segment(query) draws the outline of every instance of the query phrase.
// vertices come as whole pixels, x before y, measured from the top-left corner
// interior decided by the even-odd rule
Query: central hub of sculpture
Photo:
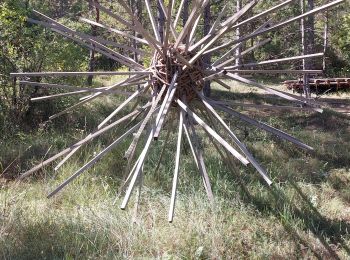
[[[205,76],[203,72],[203,61],[200,59],[196,60],[193,64],[189,64],[189,62],[194,55],[194,54],[188,51],[184,46],[174,47],[174,45],[169,45],[164,54],[158,53],[155,54],[153,63],[155,74],[154,81],[152,85],[153,90],[155,90],[158,94],[164,86],[169,87],[176,72],[178,72],[176,83],[175,99],[180,98],[188,103],[197,97],[196,91],[200,91],[204,88],[204,83],[203,79]]]

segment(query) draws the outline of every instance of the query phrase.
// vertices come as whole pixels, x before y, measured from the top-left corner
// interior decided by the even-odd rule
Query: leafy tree
[[[30,72],[56,70],[75,70],[86,69],[87,51],[83,49],[79,46],[39,26],[30,24],[25,20],[28,16],[32,17],[31,10],[26,3],[15,1],[6,1],[0,4],[0,64],[1,108],[2,117],[9,118],[3,122],[9,123],[10,122],[16,126],[36,123],[47,117],[48,114],[62,106],[62,100],[57,102],[51,102],[43,104],[30,104],[29,98],[43,94],[46,90],[27,87],[16,83],[16,81],[9,76],[11,72]],[[33,81],[42,81],[41,78],[32,78]],[[4,123],[3,127],[7,127]]]

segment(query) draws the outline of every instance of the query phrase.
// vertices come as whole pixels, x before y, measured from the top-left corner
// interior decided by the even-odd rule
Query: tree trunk
[[[324,33],[324,39],[323,46],[324,44],[323,48],[325,49],[323,49],[325,56],[324,54],[323,61],[323,71],[325,74],[326,68],[326,54],[328,47],[328,24],[329,22],[328,13],[326,10],[325,16]]]
[[[306,24],[306,44],[307,54],[310,54],[315,53],[315,19],[314,15],[311,15],[305,18],[307,19],[305,20]],[[314,9],[314,0],[307,0],[306,8],[306,12],[310,11]],[[314,63],[310,60],[307,66],[309,67],[306,69],[314,69]]]
[[[301,20],[302,47],[303,55],[311,54],[314,53],[315,46],[314,23],[314,16],[312,15]],[[300,0],[301,10],[302,13],[308,12],[314,8],[314,0]],[[310,93],[309,78],[309,74],[304,74],[303,79],[303,86],[304,94],[306,98],[310,98],[311,94]],[[310,59],[303,59],[303,70],[310,70],[314,69],[314,65]]]
[[[162,43],[164,39],[164,31],[165,19],[165,15],[162,9],[160,3],[159,5],[159,1],[157,1],[158,17],[158,24],[159,32],[161,40]]]
[[[182,16],[183,25],[184,27],[188,19],[189,13],[189,6],[190,2],[189,0],[185,0],[184,2]]]
[[[139,20],[142,24],[142,1],[132,0],[130,0],[130,5],[134,15],[138,18],[138,22]],[[132,39],[131,42],[132,47],[136,49],[139,49],[139,43],[134,39]],[[140,59],[139,54],[136,53],[136,52],[132,55],[134,56],[134,60],[138,63]],[[141,37],[135,30],[134,32],[134,36],[139,37]]]
[[[204,12],[204,17],[203,36],[204,36],[208,34],[210,30],[211,20],[211,5],[210,3],[205,7]],[[204,87],[203,92],[205,96],[209,97],[211,93],[211,90],[210,81],[206,81],[204,85]],[[203,56],[204,67],[206,68],[210,65],[211,61],[211,54],[209,53]]]
[[[237,66],[241,65],[241,52],[242,50],[240,45],[236,50],[235,53],[236,58],[235,61],[235,65]],[[236,3],[236,12],[239,12],[241,10],[242,6],[242,0],[237,0]],[[241,28],[238,27],[236,30],[236,37],[238,40],[241,36]]]
[[[65,16],[64,15],[66,11],[67,13],[67,8],[69,3],[68,2],[67,0],[61,0],[60,3],[60,8],[59,17]]]
[[[92,48],[89,53],[89,59],[88,70],[89,72],[93,72],[95,68],[95,52]],[[93,36],[97,36],[97,27],[93,25],[91,25],[91,35]],[[92,1],[98,2],[98,0],[90,0],[89,3],[89,8],[90,12],[93,12],[94,8],[93,8],[94,6]],[[93,77],[92,75],[89,75],[87,79],[87,83],[90,87],[92,85]],[[99,22],[100,18],[99,9],[97,8],[95,9],[96,15],[96,22]]]
[[[140,1],[134,0],[130,0],[130,5],[134,15],[138,18],[138,22],[139,20],[142,24],[142,2]],[[131,39],[131,44],[133,48],[138,49],[139,49],[140,45],[135,39]],[[133,57],[135,61],[135,62],[139,63],[140,59],[140,57],[138,53],[136,52],[134,52]],[[142,38],[141,37],[141,35],[140,35],[135,31],[133,32],[134,36]],[[136,87],[139,89],[140,88],[140,84]],[[132,68],[129,68],[129,72],[131,69]]]

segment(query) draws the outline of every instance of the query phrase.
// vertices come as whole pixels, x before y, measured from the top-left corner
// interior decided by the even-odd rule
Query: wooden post
[[[182,141],[183,129],[183,121],[184,113],[180,109],[179,114],[179,128],[178,133],[177,146],[175,160],[175,166],[174,173],[172,190],[171,195],[170,207],[168,217],[168,221],[171,223],[173,220],[175,207],[176,195],[177,187],[178,183],[179,171],[180,158]]]

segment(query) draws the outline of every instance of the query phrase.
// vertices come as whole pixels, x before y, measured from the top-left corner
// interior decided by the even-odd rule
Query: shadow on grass
[[[267,192],[266,196],[249,191],[248,186],[252,181],[252,177],[242,176],[236,174],[232,171],[234,180],[239,183],[242,197],[247,203],[251,204],[262,213],[274,215],[284,227],[288,233],[298,241],[305,247],[300,249],[300,256],[303,257],[303,250],[308,249],[312,251],[315,257],[322,259],[340,259],[336,251],[340,246],[346,253],[350,255],[350,249],[346,244],[344,236],[349,235],[350,224],[342,220],[335,220],[329,219],[321,215],[301,189],[294,178],[290,176],[283,176],[285,183],[298,195],[300,207],[294,204],[288,197],[285,191],[279,186],[274,184],[266,188]],[[308,155],[304,152],[297,148],[291,148],[290,144],[273,137],[274,142],[278,147],[274,149],[282,150],[289,158],[297,158],[303,156],[309,156],[319,161],[326,162],[327,166],[323,171],[327,171],[343,167],[349,167],[350,157],[350,118],[345,115],[329,110],[325,110],[323,114],[315,113],[289,113],[288,110],[277,110],[270,113],[272,117],[278,118],[277,124],[281,125],[288,130],[294,127],[307,130],[310,133],[315,132],[324,134],[327,138],[318,142],[314,142],[315,150]],[[213,96],[230,100],[247,101],[254,104],[289,105],[288,103],[270,96],[253,93],[242,94],[230,93],[217,91]],[[295,227],[295,223],[302,223],[303,227],[302,230],[311,232],[322,244],[325,250],[321,252],[315,248],[309,241],[301,237]],[[254,109],[245,110],[245,114],[259,120],[266,121],[266,111]],[[327,179],[316,174],[315,176],[310,176],[305,179],[312,183],[318,183],[323,182]],[[258,158],[262,156],[260,151],[255,151]],[[276,176],[277,181],[281,176]],[[270,157],[272,161],[277,159]],[[278,128],[279,125],[272,125]]]
[[[336,251],[342,249],[350,256],[350,248],[348,247],[344,238],[349,234],[350,224],[343,220],[335,220],[324,217],[314,206],[306,194],[302,190],[296,182],[290,179],[285,183],[283,187],[273,183],[271,186],[264,186],[264,194],[257,192],[253,192],[249,190],[248,186],[251,181],[244,179],[233,170],[231,177],[238,185],[240,191],[241,199],[246,203],[252,206],[264,215],[269,216],[273,215],[285,229],[288,234],[299,244],[299,257],[306,257],[307,250],[310,250],[315,257],[319,259],[341,259]],[[302,237],[299,231],[309,232],[313,234],[320,242],[323,246],[323,249],[314,244],[312,240]],[[282,188],[288,186],[298,194],[298,206],[287,196],[287,191]]]
[[[75,223],[69,220],[65,223],[58,224],[50,219],[42,222],[21,224],[17,226],[11,227],[12,236],[0,242],[1,251],[0,256],[6,259],[78,259],[97,258],[101,256],[107,256],[110,252],[108,251],[110,244],[107,238],[100,235],[94,227],[87,227],[82,224]],[[116,245],[113,249],[113,257],[123,257]]]
[[[316,257],[320,259],[340,259],[335,250],[342,248],[350,255],[350,249],[344,240],[343,236],[348,235],[348,230],[350,230],[350,224],[345,221],[328,219],[320,214],[320,213],[313,205],[297,184],[291,180],[289,183],[298,194],[300,197],[302,206],[300,209],[287,198],[283,190],[274,185],[268,188],[269,198],[271,200],[266,200],[254,195],[252,195],[244,185],[240,185],[246,202],[254,205],[257,209],[263,213],[273,214],[280,222],[289,234],[304,247],[300,249],[300,254],[303,254],[303,250],[307,249],[311,250]],[[312,232],[316,238],[317,237],[324,247],[324,251],[315,248],[310,241],[301,237],[293,224],[298,221],[304,224],[302,230]],[[288,211],[286,218],[286,208]]]

